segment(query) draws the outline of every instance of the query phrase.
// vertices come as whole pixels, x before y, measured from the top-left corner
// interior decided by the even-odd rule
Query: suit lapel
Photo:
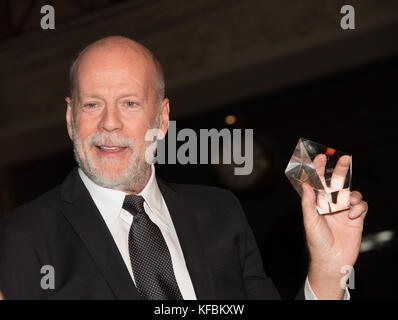
[[[182,249],[188,270],[193,283],[197,299],[204,300],[202,299],[210,300],[215,298],[214,287],[210,268],[204,245],[203,237],[203,233],[200,232],[197,217],[200,212],[196,209],[194,205],[185,203],[172,187],[157,177],[157,181],[163,197],[165,201],[177,233],[178,239]]]
[[[117,299],[140,299],[139,295],[111,234],[90,195],[80,178],[76,167],[61,185],[61,198],[67,203],[63,210],[63,213],[83,242],[99,269]]]

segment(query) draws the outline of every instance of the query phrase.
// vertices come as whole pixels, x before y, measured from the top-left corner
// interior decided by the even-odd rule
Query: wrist
[[[345,290],[344,274],[340,273],[340,269],[330,265],[324,266],[313,264],[311,264],[309,269],[308,278],[311,288],[318,299],[337,300],[343,299]]]

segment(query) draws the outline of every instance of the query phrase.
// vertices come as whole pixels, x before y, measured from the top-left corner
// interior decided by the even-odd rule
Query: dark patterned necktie
[[[133,214],[133,221],[129,233],[129,249],[130,259],[137,289],[144,300],[183,300],[173,270],[171,256],[166,243],[160,230],[157,225],[153,223],[144,210],[144,200],[142,196],[132,195],[126,195],[122,208]]]

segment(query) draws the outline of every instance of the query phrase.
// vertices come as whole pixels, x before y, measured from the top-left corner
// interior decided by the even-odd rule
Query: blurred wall
[[[237,127],[254,129],[254,136],[264,148],[265,155],[273,166],[263,179],[266,183],[255,182],[245,191],[237,192],[259,244],[267,271],[272,275],[283,297],[292,298],[304,279],[308,262],[301,218],[299,198],[283,173],[297,140],[301,136],[338,148],[353,155],[353,186],[363,193],[371,208],[366,222],[365,235],[385,230],[397,230],[398,199],[395,184],[397,176],[393,162],[396,157],[397,126],[396,77],[398,70],[398,3],[394,1],[350,1],[356,10],[356,30],[343,31],[340,27],[340,9],[345,1],[223,1],[125,1],[114,3],[103,1],[89,10],[70,7],[70,2],[53,1],[57,19],[56,30],[46,31],[38,29],[40,5],[47,1],[37,1],[30,22],[15,35],[4,36],[0,42],[0,142],[2,146],[0,161],[0,212],[4,212],[36,197],[60,183],[75,165],[64,121],[65,106],[64,99],[68,92],[68,68],[77,51],[92,41],[110,34],[120,34],[130,36],[148,46],[158,56],[166,71],[167,93],[171,100],[172,115],[179,129],[186,127],[195,129],[228,127],[223,120],[226,115],[233,114],[237,117]],[[361,254],[357,265],[358,287],[353,294],[353,298],[398,297],[394,289],[398,275],[391,266],[397,265],[398,256],[394,246],[387,249]],[[166,180],[224,186],[227,179],[220,178],[215,167],[210,165],[160,165],[157,170]],[[13,9],[22,16],[29,2],[21,1]],[[369,274],[379,272],[378,281],[369,281]],[[388,265],[390,272],[381,274]],[[238,176],[232,182],[239,184]]]

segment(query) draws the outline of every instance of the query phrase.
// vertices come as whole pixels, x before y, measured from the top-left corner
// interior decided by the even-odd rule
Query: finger
[[[350,203],[353,207],[354,206],[360,203],[362,199],[362,194],[358,191],[352,191],[350,195]]]
[[[347,174],[351,164],[351,156],[347,155],[345,155],[340,157],[333,171],[330,184],[330,189],[333,191],[343,189]]]
[[[319,154],[314,158],[313,163],[314,167],[322,183],[324,188],[326,189],[327,187],[324,175],[327,158],[325,154]]]
[[[338,192],[337,200],[335,204],[334,205],[334,210],[336,211],[345,210],[349,208],[350,208],[350,192],[348,188],[347,189],[343,189],[339,191]]]
[[[329,205],[328,197],[327,193],[320,191],[319,191],[317,195],[317,208],[320,214],[330,213],[331,212],[330,203]]]
[[[349,218],[352,219],[356,219],[360,217],[361,217],[364,219],[368,210],[368,205],[365,201],[361,201],[360,203],[352,207],[349,212]]]
[[[324,176],[325,167],[327,160],[327,158],[325,154],[319,154],[314,158],[313,163],[318,175],[321,177],[322,176]]]
[[[302,199],[301,203],[302,207],[304,223],[306,224],[310,223],[314,221],[314,219],[318,218],[318,214],[316,210],[315,198],[315,194],[314,191],[311,186],[307,183],[303,183],[302,186]]]

